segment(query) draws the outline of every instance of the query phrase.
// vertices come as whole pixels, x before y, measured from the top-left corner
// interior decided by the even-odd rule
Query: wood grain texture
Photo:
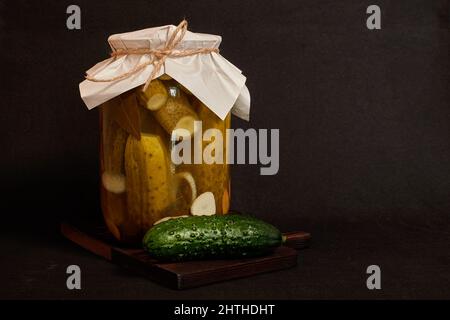
[[[125,268],[142,275],[159,284],[175,289],[183,289],[201,286],[217,282],[250,276],[262,273],[289,268],[297,264],[298,250],[308,246],[310,234],[303,232],[292,232],[285,234],[286,238],[285,246],[278,247],[272,254],[262,257],[242,259],[194,261],[162,263],[154,259],[142,249],[123,245],[114,240],[105,227],[76,227],[68,223],[61,223],[61,233],[68,239],[93,253]]]
[[[286,246],[295,249],[300,250],[305,248],[309,246],[310,244],[311,239],[311,235],[310,233],[298,231],[299,232],[291,232],[282,234],[287,238],[284,244],[284,246]]]

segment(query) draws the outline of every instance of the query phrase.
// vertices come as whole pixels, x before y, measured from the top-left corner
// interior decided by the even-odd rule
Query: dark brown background
[[[1,125],[1,173],[2,215],[0,249],[2,256],[0,297],[9,298],[380,298],[450,298],[449,218],[450,200],[450,123],[448,77],[448,1],[333,1],[329,0],[273,1],[46,1],[0,1]],[[78,87],[85,70],[108,55],[107,37],[111,34],[166,24],[176,24],[184,17],[188,18],[190,31],[223,35],[221,53],[244,72],[252,97],[251,123],[235,119],[233,127],[280,128],[280,172],[275,176],[260,176],[258,166],[234,166],[233,171],[233,208],[251,212],[286,231],[304,229],[313,232],[314,247],[302,253],[299,268],[178,293],[132,276],[68,243],[58,235],[57,224],[62,218],[93,219],[100,217],[98,198],[98,144],[97,111],[87,111],[79,96]],[[83,271],[83,291],[73,293],[65,289],[65,267],[70,264],[79,264]],[[381,265],[383,290],[374,292],[365,288],[365,268],[371,264]],[[82,9],[82,30],[66,30],[66,7],[74,2]],[[382,12],[382,30],[370,31],[366,28],[366,7],[371,4],[380,5]]]

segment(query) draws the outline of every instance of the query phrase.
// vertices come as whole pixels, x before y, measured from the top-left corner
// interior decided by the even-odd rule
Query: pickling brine
[[[202,135],[207,129],[219,129],[225,142],[213,151],[227,155],[226,131],[230,126],[230,114],[223,121],[184,87],[166,75],[151,81],[146,91],[142,91],[142,86],[121,94],[101,105],[100,111],[101,135],[100,151],[101,171],[101,199],[103,215],[109,230],[118,240],[126,242],[139,242],[147,230],[159,221],[173,217],[192,214],[199,215],[226,214],[229,210],[230,198],[230,185],[229,168],[225,161],[219,161],[209,164],[203,162],[198,164],[190,163],[175,164],[171,157],[173,148],[182,141],[191,140],[192,146],[204,151],[214,140],[193,139],[196,134]],[[201,121],[201,126],[196,125]],[[201,132],[196,132],[199,127]]]

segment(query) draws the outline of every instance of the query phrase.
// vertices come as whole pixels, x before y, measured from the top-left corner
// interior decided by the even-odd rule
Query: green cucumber
[[[282,244],[283,238],[281,232],[273,226],[251,216],[238,214],[229,214],[227,215],[197,216],[183,217],[162,222],[151,228],[143,238],[144,249],[157,259],[161,260],[176,261],[206,259],[254,257],[266,254]]]

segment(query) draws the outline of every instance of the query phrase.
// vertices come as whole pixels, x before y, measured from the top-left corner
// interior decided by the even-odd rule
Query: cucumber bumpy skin
[[[226,258],[241,258],[258,256],[270,253],[273,249],[281,245],[283,241],[281,232],[273,226],[260,220],[247,215],[231,214],[227,215],[201,216],[194,216],[166,221],[159,224],[150,229],[143,238],[144,249],[157,259],[165,261],[177,261]]]

